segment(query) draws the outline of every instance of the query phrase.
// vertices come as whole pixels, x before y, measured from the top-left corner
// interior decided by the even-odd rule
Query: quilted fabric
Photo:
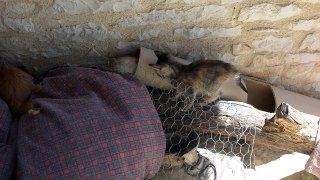
[[[15,144],[17,122],[13,122],[13,121],[10,110],[6,103],[1,99],[0,100],[0,179],[8,179],[13,178],[15,177],[16,159],[16,142]]]
[[[310,173],[316,176],[320,179],[320,140],[318,140],[316,146],[311,154],[309,159],[305,165],[305,170]],[[319,125],[318,129],[320,129],[320,120],[319,118],[318,125]],[[319,137],[319,133],[318,131],[318,135]],[[317,137],[316,139],[318,139]]]
[[[319,141],[316,147],[310,156],[310,157],[305,166],[305,170],[310,173],[315,175],[316,176],[320,179],[320,144]]]
[[[41,113],[33,117],[25,115],[20,118],[18,136],[18,179],[147,179],[151,179],[159,170],[165,149],[165,137],[160,120],[144,85],[134,78],[130,76],[117,74],[109,71],[84,67],[64,67],[50,71],[43,80],[44,89],[33,97],[34,102],[41,107]]]

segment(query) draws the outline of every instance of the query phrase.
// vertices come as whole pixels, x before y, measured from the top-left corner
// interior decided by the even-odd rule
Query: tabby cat
[[[163,54],[156,52],[158,59],[157,64],[150,64],[150,66],[154,68],[157,74],[161,77],[166,78],[170,78],[173,85],[175,89],[175,94],[174,101],[181,97],[185,98],[185,104],[182,110],[185,111],[192,107],[197,97],[201,97],[202,102],[198,105],[202,106],[206,105],[216,100],[220,97],[220,91],[222,86],[227,82],[233,78],[239,79],[239,84],[243,90],[244,88],[240,81],[240,75],[238,71],[231,64],[218,60],[202,60],[193,62],[188,65],[182,65],[175,62],[171,60],[171,56],[168,54]]]

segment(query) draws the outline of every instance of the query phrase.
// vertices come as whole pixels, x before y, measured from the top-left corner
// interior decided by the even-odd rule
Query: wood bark
[[[319,117],[310,115],[299,111],[287,104],[283,104],[278,108],[276,113],[270,113],[256,109],[251,105],[242,102],[228,101],[219,101],[215,104],[208,105],[203,107],[197,106],[197,102],[192,108],[185,112],[180,110],[183,105],[183,101],[179,102],[170,100],[170,93],[158,94],[151,94],[154,100],[155,106],[159,114],[165,129],[185,130],[189,131],[191,130],[203,133],[217,133],[230,136],[238,136],[239,132],[244,133],[252,133],[252,131],[259,133],[268,121],[272,121],[276,118],[284,118],[290,120],[292,124],[300,127],[299,135],[307,136],[313,138],[316,136],[318,127],[318,121]],[[284,105],[286,108],[286,113],[283,113]]]
[[[283,118],[301,127],[300,132],[299,130],[298,135],[309,137],[311,139],[315,138],[319,138],[319,126],[320,118],[314,115],[312,115],[302,112],[298,110],[286,103],[281,103],[281,105],[277,108],[276,115],[277,118]]]
[[[182,102],[171,101],[168,94],[163,94],[159,96],[153,94],[154,103],[157,110],[165,128],[165,129],[169,129],[186,128],[184,129],[192,128],[193,130],[200,131],[204,133],[209,132],[218,132],[224,134],[225,131],[228,130],[228,135],[232,132],[236,130],[246,132],[253,130],[259,132],[261,131],[266,121],[271,120],[275,113],[270,113],[259,110],[248,104],[240,102],[232,101],[220,101],[213,105],[213,104],[201,107],[196,104],[186,112],[180,110],[184,103]]]

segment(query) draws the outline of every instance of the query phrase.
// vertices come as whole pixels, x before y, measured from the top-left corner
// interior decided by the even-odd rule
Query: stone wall
[[[157,0],[0,0],[0,56],[4,59],[14,62],[21,61],[37,60],[44,63],[46,59],[63,59],[66,63],[71,56],[83,57],[88,56],[101,57],[121,55],[139,47],[143,46],[164,51],[192,60],[204,58],[209,59],[221,59],[236,65],[245,74],[265,80],[272,84],[315,97],[320,98],[320,0],[314,0]]]

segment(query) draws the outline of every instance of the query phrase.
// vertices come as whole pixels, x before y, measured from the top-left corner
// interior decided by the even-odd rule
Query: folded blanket
[[[318,141],[317,145],[310,156],[310,157],[305,166],[305,170],[310,173],[315,175],[316,176],[320,179],[320,141]]]
[[[44,89],[33,97],[33,102],[41,107],[41,113],[33,117],[25,115],[20,118],[18,130],[17,145],[17,169],[18,179],[127,179],[151,179],[159,170],[165,149],[165,138],[161,123],[145,86],[133,77],[93,68],[81,67],[63,67],[50,71],[43,80]]]
[[[13,121],[10,110],[7,104],[1,99],[0,100],[0,179],[13,179],[15,178],[16,166],[16,137],[17,121]]]

